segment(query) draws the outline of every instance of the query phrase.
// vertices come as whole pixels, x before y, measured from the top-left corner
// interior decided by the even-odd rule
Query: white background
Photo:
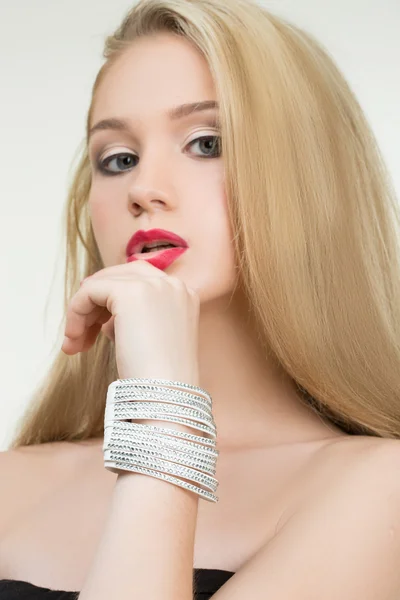
[[[29,401],[31,393],[48,368],[51,359],[61,346],[63,333],[61,325],[64,257],[61,234],[61,215],[65,200],[70,167],[84,136],[85,120],[95,75],[103,62],[102,49],[105,36],[111,33],[132,4],[132,0],[63,0],[23,0],[13,3],[3,0],[0,4],[0,105],[1,127],[0,160],[0,314],[1,324],[0,365],[0,451],[7,449],[16,421]],[[317,36],[333,55],[355,91],[375,132],[400,196],[400,153],[398,140],[400,136],[400,0],[275,0],[263,3],[271,10],[288,18]]]

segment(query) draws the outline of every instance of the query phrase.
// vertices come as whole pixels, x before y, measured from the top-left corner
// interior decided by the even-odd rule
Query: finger
[[[88,328],[82,336],[77,340],[70,340],[69,338],[65,338],[62,347],[63,352],[68,355],[73,355],[77,353],[89,350],[94,344],[96,340],[101,329],[102,325],[96,323]]]
[[[103,325],[113,319],[112,314],[104,307],[97,307],[90,316],[88,314],[86,328],[81,337],[75,340],[72,345],[68,337],[63,341],[62,350],[68,354],[74,354],[80,351],[84,351],[90,348],[94,344],[99,333],[102,329]]]
[[[96,322],[101,324],[102,325],[106,323],[112,318],[112,314],[110,313],[106,307],[102,307],[98,317],[97,316]]]
[[[88,329],[85,336],[84,342],[82,346],[82,350],[80,351],[87,351],[94,345],[103,325],[97,323],[88,328]]]
[[[101,280],[93,281],[89,284],[85,284],[81,288],[75,295],[71,301],[67,311],[66,320],[65,336],[72,340],[77,340],[84,335],[86,330],[99,320],[103,323],[110,318],[112,313],[107,308],[107,304],[109,297],[109,283]]]
[[[101,330],[103,334],[107,337],[114,343],[115,343],[115,317],[111,317],[111,318],[106,324],[102,325]]]
[[[108,337],[114,342],[114,322],[115,318],[111,314],[106,308],[103,308],[103,314],[99,316],[95,324],[91,325],[86,331],[83,337],[84,341],[82,348],[82,352],[90,349],[95,342],[101,330]]]
[[[90,328],[93,324],[98,323],[104,324],[110,319],[112,315],[105,307],[101,307],[96,305],[92,312],[86,316],[86,328]]]
[[[138,272],[141,276],[145,275],[151,277],[169,277],[169,275],[163,271],[155,267],[145,260],[140,260],[127,263],[115,265],[101,269],[83,281],[108,277],[112,278],[121,276],[123,278],[131,276]]]

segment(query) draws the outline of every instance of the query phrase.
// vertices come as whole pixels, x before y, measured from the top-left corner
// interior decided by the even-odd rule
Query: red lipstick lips
[[[184,239],[174,233],[160,229],[153,229],[148,231],[141,230],[135,233],[128,243],[126,250],[127,262],[131,262],[137,260],[145,260],[159,269],[164,270],[182,254],[186,251],[188,245]],[[158,242],[161,244],[171,244],[175,247],[167,248],[157,248],[153,251],[150,247],[148,252],[142,252],[143,248],[150,244],[153,246]]]

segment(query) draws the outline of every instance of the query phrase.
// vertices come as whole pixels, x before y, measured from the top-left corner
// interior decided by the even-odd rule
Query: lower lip
[[[128,257],[127,262],[131,262],[139,260],[145,260],[160,270],[164,270],[182,255],[188,248],[180,247],[170,248],[165,250],[161,250],[153,252],[135,254]]]

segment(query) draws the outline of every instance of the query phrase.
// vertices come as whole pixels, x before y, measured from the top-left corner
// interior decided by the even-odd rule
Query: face
[[[95,236],[105,267],[126,263],[126,246],[132,235],[140,229],[161,228],[177,234],[185,240],[190,248],[165,269],[166,273],[179,278],[198,291],[201,302],[217,299],[231,294],[235,281],[235,262],[224,187],[224,175],[216,108],[173,119],[166,112],[181,104],[216,100],[214,88],[207,64],[201,55],[185,40],[163,33],[156,36],[139,39],[119,58],[100,86],[90,124],[91,128],[103,119],[118,118],[127,121],[127,130],[104,129],[94,132],[90,138],[89,153],[92,170],[92,183],[89,200],[89,208]]]

